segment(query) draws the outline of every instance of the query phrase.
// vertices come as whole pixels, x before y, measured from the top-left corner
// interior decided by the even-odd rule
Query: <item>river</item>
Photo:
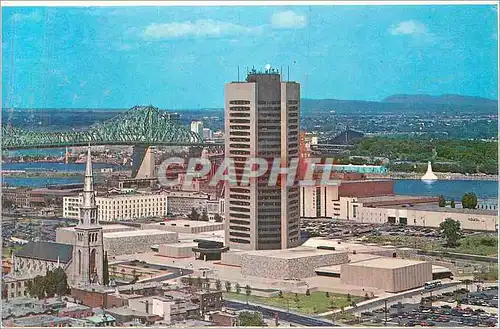
[[[496,203],[498,196],[498,181],[472,180],[439,180],[429,184],[417,179],[399,179],[394,181],[394,190],[396,194],[407,195],[415,195],[436,196],[443,195],[447,199],[452,199],[459,201],[464,193],[469,192],[474,192],[481,200],[491,200],[491,202]],[[83,176],[61,177],[25,177],[21,178],[5,176],[2,181],[12,186],[20,186],[43,187],[47,185],[58,184],[83,183]],[[84,172],[85,164],[80,164],[72,163],[68,164],[62,163],[8,163],[2,165],[2,169],[7,170],[22,170],[31,171],[46,170],[62,172]],[[96,169],[110,167],[117,168],[118,166],[97,163],[92,166]]]

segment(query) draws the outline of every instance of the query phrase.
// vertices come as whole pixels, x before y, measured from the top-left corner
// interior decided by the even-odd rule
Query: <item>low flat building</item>
[[[142,230],[119,232],[105,233],[103,234],[104,246],[104,250],[106,250],[108,254],[114,256],[118,255],[138,253],[151,251],[151,246],[178,242],[178,233],[151,229],[152,230]]]
[[[164,244],[159,246],[159,254],[162,256],[172,258],[190,258],[194,256],[193,248],[197,247],[199,243],[193,242],[186,242],[182,243]]]
[[[432,265],[428,262],[394,258],[386,258],[382,257],[373,259],[341,265],[341,270],[340,279],[343,284],[369,288],[375,288],[382,289],[388,292],[398,292],[421,287],[428,281],[432,281]]]
[[[299,247],[290,249],[235,252],[227,252],[223,254],[222,263],[226,264],[231,261],[233,263],[228,265],[237,265],[241,266],[241,273],[247,276],[262,277],[271,279],[292,280],[300,279],[315,276],[315,268],[322,266],[342,264],[348,262],[348,256],[347,252],[341,251],[323,250],[315,248]]]
[[[157,194],[146,194],[135,193],[131,194],[121,194],[105,196],[96,196],[96,202],[98,209],[98,220],[103,222],[107,221],[124,220],[129,220],[152,217],[163,217],[167,215],[167,199],[165,195]],[[63,217],[78,219],[82,196],[75,197],[65,197],[63,200]]]
[[[498,230],[498,213],[494,210],[472,209],[467,209],[440,207],[436,204],[404,204],[399,206],[385,205],[369,207],[363,206],[358,209],[358,213],[356,221],[370,223],[388,223],[411,226],[416,226],[438,228],[443,221],[447,218],[451,218],[460,222],[462,230],[487,231],[494,232]]]
[[[67,317],[61,317],[50,315],[36,315],[34,316],[29,316],[5,321],[5,325],[12,327],[69,327],[71,323],[71,318]]]
[[[196,234],[206,232],[212,232],[217,231],[224,230],[224,223],[211,222],[205,221],[198,221],[177,219],[158,223],[144,224],[140,225],[142,229],[150,229],[163,230],[172,232],[185,233]]]
[[[61,227],[56,229],[56,242],[66,244],[73,244],[75,237],[75,227]],[[134,231],[137,229],[130,226],[118,224],[103,224],[102,227],[103,234],[107,233],[120,232]]]

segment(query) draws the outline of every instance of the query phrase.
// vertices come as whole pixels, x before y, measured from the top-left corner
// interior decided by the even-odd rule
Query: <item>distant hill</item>
[[[406,113],[411,112],[420,113],[429,111],[430,112],[438,110],[443,111],[457,112],[472,111],[478,113],[497,114],[497,101],[489,99],[469,96],[453,95],[443,95],[439,96],[423,95],[394,95],[386,98],[380,102],[370,101],[327,99],[301,99],[301,109],[304,113],[334,111],[342,113],[377,112],[381,113],[388,112],[404,112]]]
[[[382,100],[382,102],[389,103],[409,103],[432,104],[462,105],[469,106],[497,106],[497,100],[471,96],[465,96],[453,94],[448,94],[437,96],[423,94],[417,95],[412,95],[401,94],[390,96]]]

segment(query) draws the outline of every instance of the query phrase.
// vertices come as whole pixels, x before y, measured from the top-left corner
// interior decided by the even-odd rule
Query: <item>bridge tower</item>
[[[147,145],[136,145],[133,147],[132,166],[132,178],[137,179],[149,179],[155,177],[155,158],[154,153],[151,146]]]

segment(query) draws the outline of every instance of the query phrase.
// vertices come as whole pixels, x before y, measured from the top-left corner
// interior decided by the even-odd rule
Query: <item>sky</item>
[[[128,108],[137,104],[152,105],[167,109],[222,108],[224,101],[224,83],[238,80],[238,65],[240,69],[240,79],[244,78],[247,66],[262,69],[268,64],[286,73],[289,66],[290,79],[301,83],[301,98],[328,98],[377,101],[394,94],[459,94],[498,99],[498,60],[497,7],[493,5],[406,6],[301,6],[193,7],[2,7],[2,107],[10,108]]]

